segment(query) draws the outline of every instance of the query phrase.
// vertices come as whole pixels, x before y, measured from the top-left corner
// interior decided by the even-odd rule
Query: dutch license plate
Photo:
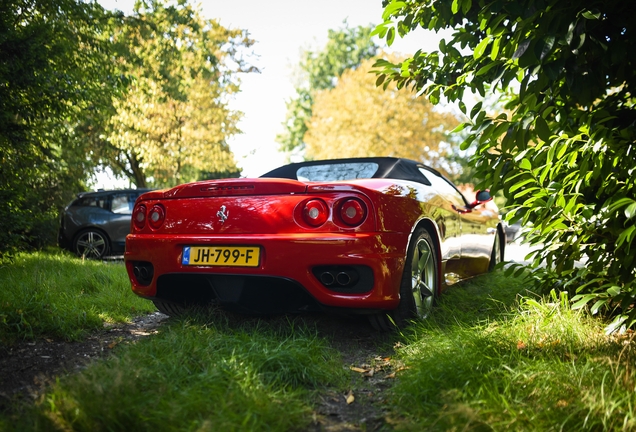
[[[248,247],[240,246],[187,246],[183,248],[182,265],[214,266],[251,267],[258,267],[260,263],[260,248],[253,246]]]

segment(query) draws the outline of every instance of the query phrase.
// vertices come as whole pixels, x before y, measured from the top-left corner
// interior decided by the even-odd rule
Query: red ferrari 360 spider
[[[503,259],[505,236],[498,214],[482,205],[492,199],[487,191],[479,191],[472,202],[467,201],[454,185],[436,171],[417,162],[400,158],[379,157],[312,161],[286,165],[257,178],[210,180],[181,185],[168,190],[147,192],[137,199],[133,212],[131,231],[126,240],[125,262],[134,293],[153,301],[159,310],[170,315],[180,314],[190,307],[214,304],[250,313],[276,313],[315,310],[333,310],[366,314],[375,328],[387,329],[418,317],[426,317],[443,288],[456,281],[485,272]]]

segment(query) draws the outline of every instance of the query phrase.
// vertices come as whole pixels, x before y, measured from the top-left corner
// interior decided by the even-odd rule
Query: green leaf
[[[393,24],[389,21],[390,22],[385,22],[378,25],[375,28],[370,34],[371,37],[376,35],[380,37],[380,38],[384,38],[387,32],[388,28],[388,27],[392,25]],[[383,61],[381,62],[386,62],[386,60],[379,59],[378,62]]]
[[[475,117],[481,110],[482,106],[482,102],[477,102],[479,103],[475,104],[471,110],[470,117],[471,118]]]
[[[526,52],[530,45],[532,41],[530,39],[526,39],[518,45],[517,49],[513,55],[512,59],[518,59]]]
[[[549,141],[551,135],[550,130],[546,121],[541,116],[537,116],[535,122],[535,130],[540,139],[544,141]]]
[[[470,123],[462,122],[456,128],[451,131],[451,133],[456,133],[461,131],[466,128],[466,127],[470,125]]]
[[[392,27],[388,29],[386,38],[387,44],[390,47],[393,43],[395,39],[395,29],[396,28]]]
[[[557,160],[560,160],[565,154],[568,149],[568,147],[566,143],[563,143],[559,148],[556,153],[556,156]]]
[[[633,203],[626,208],[624,213],[627,218],[627,219],[631,219],[632,217],[636,216],[636,203]]]
[[[509,188],[509,192],[512,193],[526,185],[534,181],[534,179],[530,178],[531,179],[526,179],[516,183]]]
[[[596,314],[597,314],[600,309],[600,308],[609,303],[609,299],[603,299],[596,301],[592,307],[590,309],[591,314],[595,315]]]
[[[586,19],[591,20],[597,20],[599,19],[601,15],[599,11],[599,13],[593,13],[589,11],[584,11],[582,14]]]
[[[535,49],[535,54],[538,59],[542,61],[548,56],[552,49],[554,45],[555,41],[555,36],[548,36],[536,42]]]
[[[470,10],[472,6],[472,0],[463,0],[462,3],[462,12],[465,14],[467,14]]]
[[[589,301],[597,297],[597,295],[595,294],[588,294],[586,295],[578,295],[572,298],[572,302],[577,301],[572,305],[572,309],[575,310],[583,308]]]
[[[495,38],[493,44],[490,55],[491,60],[496,60],[499,53],[502,37],[500,36]]]
[[[466,106],[464,102],[463,101],[459,101],[458,105],[460,109],[460,111],[464,114],[466,114]]]
[[[429,95],[429,101],[434,105],[438,104],[440,100],[440,90],[438,86],[436,89],[432,91]]]
[[[620,234],[617,240],[616,245],[617,248],[621,246],[624,242],[626,242],[631,245],[631,243],[633,239],[636,234],[636,226],[632,225]]]
[[[395,1],[397,2],[392,2],[388,4],[384,10],[382,17],[385,21],[389,19],[391,15],[393,15],[396,11],[405,7],[407,3],[399,1]]]
[[[473,54],[474,59],[478,59],[484,55],[486,49],[492,40],[492,36],[488,36],[482,40],[477,46]]]
[[[453,14],[457,14],[460,8],[460,3],[459,5],[460,0],[453,0],[451,7],[451,10]]]
[[[609,206],[607,211],[610,213],[614,213],[615,212],[622,207],[635,204],[636,202],[634,199],[625,197],[614,202]]]
[[[613,297],[618,296],[621,292],[621,288],[618,286],[615,285],[607,289],[607,293],[611,296]]]
[[[530,170],[532,169],[532,165],[530,161],[526,158],[523,158],[520,163],[519,165],[520,169]]]
[[[605,333],[609,335],[615,332],[620,329],[625,321],[627,320],[628,316],[626,315],[618,315],[605,329]]]
[[[480,76],[485,74],[486,73],[491,69],[497,66],[501,63],[497,62],[491,62],[489,63],[488,63],[477,71],[476,76]]]

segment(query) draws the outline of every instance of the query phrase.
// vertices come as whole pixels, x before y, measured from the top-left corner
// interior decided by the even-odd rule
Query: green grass
[[[581,312],[571,310],[567,297],[554,294],[541,300],[528,292],[524,298],[516,295],[523,291],[524,281],[507,278],[500,272],[483,276],[449,291],[429,321],[412,326],[405,335],[397,356],[407,365],[391,391],[392,420],[396,428],[403,430],[462,431],[569,431],[574,430],[607,431],[636,430],[636,386],[634,341],[626,336],[607,337],[602,330],[606,324]]]
[[[388,337],[390,345],[397,341],[394,365],[406,365],[383,396],[389,424],[397,430],[430,431],[636,431],[636,355],[634,333],[607,336],[603,331],[606,323],[581,311],[571,311],[566,295],[540,297],[527,290],[531,281],[507,277],[496,271],[451,288],[444,295],[431,318]],[[319,336],[307,319],[239,320],[239,324],[228,324],[228,315],[220,313],[207,317],[172,320],[160,327],[158,334],[131,344],[117,346],[110,357],[91,364],[80,373],[61,377],[33,404],[22,405],[0,417],[0,431],[70,430],[77,431],[172,430],[302,430],[312,423],[313,405],[320,392],[344,391],[352,385],[365,386],[364,378],[348,370],[335,347],[343,342]],[[0,337],[4,340],[37,338],[41,336],[77,339],[109,321],[124,321],[153,309],[151,303],[132,296],[123,266],[75,259],[61,254],[20,255],[15,262],[0,268]]]
[[[19,254],[13,262],[5,262],[0,269],[0,343],[11,343],[17,340],[30,340],[40,337],[48,337],[69,340],[79,340],[90,332],[102,328],[104,323],[125,322],[135,316],[154,311],[152,303],[137,297],[131,292],[130,285],[125,269],[121,262],[105,263],[100,261],[82,260],[60,252],[39,252],[41,253]]]
[[[141,431],[277,431],[300,430],[312,421],[311,398],[316,389],[326,386],[342,386],[346,381],[347,374],[337,353],[312,331],[284,321],[272,324],[245,324],[238,328],[200,319],[178,320],[162,328],[157,336],[121,348],[116,356],[93,364],[81,373],[60,379],[35,406],[4,420],[6,430]]]

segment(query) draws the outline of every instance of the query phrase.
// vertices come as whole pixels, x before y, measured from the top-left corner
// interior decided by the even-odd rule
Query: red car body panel
[[[146,223],[141,227],[132,222],[131,233],[127,238],[125,256],[126,267],[135,293],[148,299],[161,299],[164,292],[186,289],[188,285],[201,283],[198,289],[215,291],[213,297],[223,304],[239,303],[241,286],[248,286],[251,297],[266,296],[268,288],[260,289],[259,281],[266,281],[265,287],[275,287],[278,282],[303,290],[321,307],[363,311],[393,310],[400,302],[399,291],[410,235],[419,224],[427,227],[438,244],[440,282],[457,280],[485,272],[490,261],[494,232],[499,224],[498,214],[479,207],[458,209],[455,204],[432,186],[402,179],[378,178],[325,182],[303,182],[291,179],[261,178],[213,180],[181,185],[169,190],[148,192],[139,197],[135,207],[144,206],[145,212],[159,205],[164,218],[158,228]],[[233,247],[252,246],[260,249],[260,261],[256,267],[196,266],[184,264],[184,248],[191,246]],[[322,269],[346,269],[360,275],[360,282],[337,289],[324,283]],[[307,202],[317,200],[327,205],[328,215],[324,223],[317,227],[311,226],[303,215]],[[345,222],[341,207],[350,199],[355,199],[366,211],[364,221],[352,227]],[[140,271],[147,271],[152,274],[140,278]]]

